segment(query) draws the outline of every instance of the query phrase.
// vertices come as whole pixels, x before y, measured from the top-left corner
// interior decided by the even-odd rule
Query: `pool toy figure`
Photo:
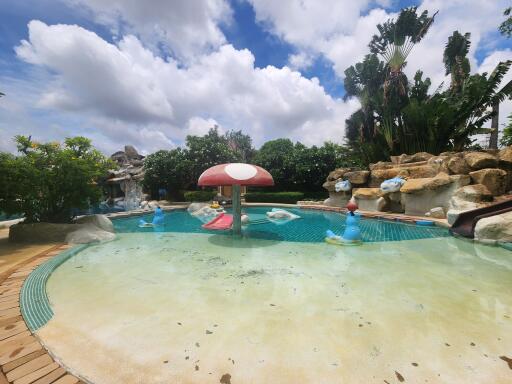
[[[151,223],[144,221],[146,220],[140,219],[139,222],[139,227],[143,228],[146,227],[153,227],[160,226],[164,224],[164,214],[163,210],[159,207],[158,206],[155,210],[153,219]]]
[[[359,229],[360,214],[355,214],[354,212],[358,207],[356,203],[352,200],[350,200],[346,207],[349,212],[346,218],[346,225],[345,230],[342,236],[339,236],[330,230],[326,230],[326,236],[325,241],[331,244],[342,245],[360,245],[362,244],[360,227]]]

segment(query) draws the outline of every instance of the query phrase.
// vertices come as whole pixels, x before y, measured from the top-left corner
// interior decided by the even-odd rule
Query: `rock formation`
[[[449,221],[453,221],[462,211],[479,207],[512,190],[512,146],[496,151],[444,152],[437,156],[423,152],[410,155],[391,156],[389,163],[383,161],[369,165],[369,170],[360,170],[349,168],[339,168],[330,173],[324,185],[329,192],[329,198],[323,203],[327,205],[344,206],[353,195],[362,210],[404,212],[411,215],[426,215],[432,217],[443,217],[446,213]],[[383,181],[397,177],[406,180],[399,192],[385,193],[380,190],[380,186]],[[352,192],[335,192],[334,185],[340,180],[349,180],[353,186]]]
[[[109,177],[106,184],[110,186],[108,205],[113,205],[119,209],[130,210],[139,208],[141,203],[144,199],[142,188],[142,181],[144,177],[143,161],[144,156],[140,155],[134,147],[130,145],[126,145],[123,151],[119,151],[111,155],[111,159],[118,163],[119,169],[109,171]]]

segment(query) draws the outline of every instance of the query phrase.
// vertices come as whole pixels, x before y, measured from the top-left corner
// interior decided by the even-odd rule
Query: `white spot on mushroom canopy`
[[[257,174],[257,169],[253,166],[248,164],[240,163],[233,163],[227,165],[224,169],[227,174],[232,178],[238,180],[247,180],[253,177]]]

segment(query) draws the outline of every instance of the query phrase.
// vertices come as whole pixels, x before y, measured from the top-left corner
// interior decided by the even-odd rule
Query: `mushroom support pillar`
[[[232,231],[233,229],[233,234],[237,235],[241,235],[241,186],[236,184],[232,186],[232,195],[233,217],[233,224]]]

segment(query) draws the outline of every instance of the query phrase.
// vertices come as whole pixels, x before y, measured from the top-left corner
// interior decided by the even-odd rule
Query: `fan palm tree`
[[[417,11],[417,7],[409,7],[401,10],[397,20],[391,19],[377,26],[379,33],[378,35],[374,35],[369,45],[371,52],[381,56],[388,66],[388,71],[384,86],[384,95],[386,103],[393,94],[400,98],[407,98],[407,78],[402,70],[406,63],[406,59],[416,44],[421,41],[428,31],[433,22],[437,12],[430,17],[428,15],[428,11],[424,11],[418,16]]]

